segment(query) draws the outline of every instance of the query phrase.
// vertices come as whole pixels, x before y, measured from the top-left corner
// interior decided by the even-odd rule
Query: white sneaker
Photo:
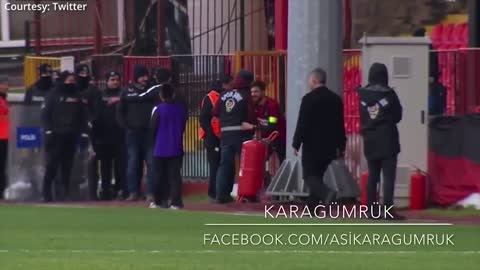
[[[153,202],[152,201],[149,205],[150,210],[151,209],[155,209],[160,207],[158,206]]]
[[[170,208],[172,210],[180,210],[181,208],[177,206],[173,205],[171,205]]]

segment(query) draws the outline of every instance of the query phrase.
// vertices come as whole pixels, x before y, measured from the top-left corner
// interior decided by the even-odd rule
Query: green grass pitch
[[[463,269],[480,269],[480,226],[427,226],[423,227],[389,226],[315,226],[209,227],[206,223],[310,223],[320,221],[302,220],[266,220],[261,216],[251,216],[136,208],[80,208],[17,206],[0,206],[0,270],[78,270],[175,269],[283,270],[298,269],[410,269]],[[396,246],[392,245],[378,246],[324,246],[314,245],[300,246],[284,245],[232,246],[204,245],[204,234],[220,234],[230,233],[261,234],[291,234],[376,233],[383,234],[406,233],[454,233],[455,246]],[[338,222],[330,220],[322,222]]]

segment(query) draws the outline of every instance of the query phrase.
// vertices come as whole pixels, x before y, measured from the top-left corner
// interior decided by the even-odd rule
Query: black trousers
[[[309,170],[304,168],[304,179],[305,183],[309,189],[309,196],[306,203],[310,206],[314,206],[318,205],[320,201],[325,202],[330,191],[324,182],[323,178],[326,171],[332,160],[326,160],[324,161],[320,161],[316,162],[317,166],[313,172]],[[305,163],[306,159],[301,161]]]
[[[123,144],[106,144],[98,147],[96,158],[100,161],[100,168],[102,191],[109,193],[111,191],[112,171],[115,178],[115,183],[113,189],[114,195],[121,191],[125,193],[127,189],[126,182],[126,150]]]
[[[210,175],[208,189],[208,194],[209,198],[214,199],[216,198],[216,183],[217,173],[220,163],[221,156],[220,155],[220,148],[219,146],[217,147],[206,147],[207,153],[207,158],[209,165],[209,173]]]
[[[3,199],[5,189],[7,185],[7,178],[6,169],[8,153],[8,140],[0,140],[0,199]]]
[[[73,165],[78,136],[77,134],[53,134],[47,135],[46,142],[46,170],[43,185],[43,195],[45,200],[52,200],[52,184],[57,174],[58,169],[60,166],[60,180],[63,185],[63,196],[67,197],[69,196],[71,172]]]
[[[383,186],[384,202],[383,202],[385,206],[392,206],[393,202],[395,183],[396,178],[397,156],[388,159],[378,160],[369,160],[368,163],[369,174],[367,186],[367,201],[368,205],[372,205],[374,202],[378,202],[377,194],[378,186],[380,182],[381,178],[381,174],[383,171],[384,181]]]
[[[170,201],[170,205],[179,207],[183,207],[182,192],[182,180],[181,171],[183,159],[181,155],[180,157],[162,158],[154,158],[154,174],[155,172],[154,191],[155,203],[160,206],[168,206]]]

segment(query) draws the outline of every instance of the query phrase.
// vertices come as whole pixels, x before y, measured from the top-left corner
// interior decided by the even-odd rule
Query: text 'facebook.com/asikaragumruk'
[[[425,233],[417,234],[413,233],[405,234],[383,234],[373,233],[369,234],[361,233],[350,233],[338,233],[312,234],[302,233],[280,234],[251,234],[241,233],[219,234],[211,234],[207,233],[203,235],[203,245],[208,246],[455,246],[454,234],[436,233]]]

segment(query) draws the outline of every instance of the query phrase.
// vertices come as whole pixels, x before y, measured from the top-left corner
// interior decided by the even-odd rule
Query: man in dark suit
[[[329,191],[323,180],[323,176],[329,165],[334,159],[344,156],[346,144],[346,138],[344,124],[343,100],[336,94],[326,87],[327,74],[322,68],[316,68],[309,75],[308,83],[311,91],[303,97],[301,104],[297,125],[293,140],[294,155],[298,155],[298,151],[302,146],[302,156],[303,176],[304,180],[308,187],[310,192],[307,204],[311,207],[315,207],[321,201],[325,202],[327,196]]]

